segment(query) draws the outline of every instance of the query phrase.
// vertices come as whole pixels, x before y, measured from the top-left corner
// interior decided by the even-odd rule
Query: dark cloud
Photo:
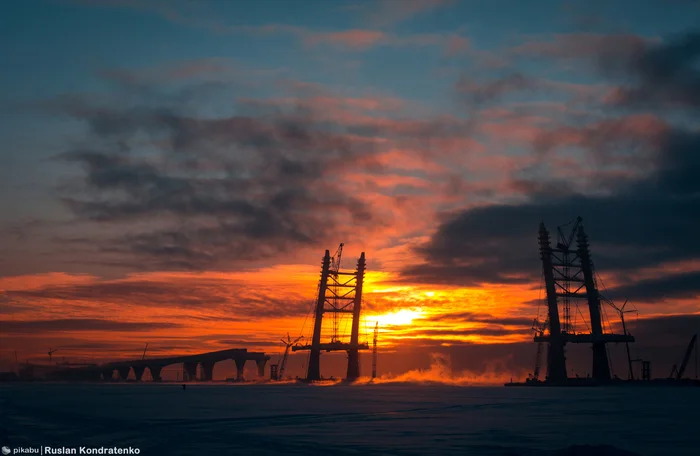
[[[655,266],[668,261],[690,260],[700,256],[700,247],[693,240],[696,235],[694,227],[700,222],[700,200],[696,198],[678,198],[671,195],[651,192],[663,178],[655,177],[637,185],[637,190],[645,190],[645,194],[633,192],[630,187],[625,193],[605,197],[570,195],[548,201],[545,196],[525,204],[488,206],[474,209],[456,215],[440,225],[428,244],[417,250],[427,259],[426,263],[408,268],[404,272],[407,279],[435,283],[448,283],[468,286],[484,282],[499,283],[525,283],[539,280],[540,274],[537,234],[539,222],[544,220],[553,236],[557,225],[565,223],[579,215],[583,217],[586,230],[590,237],[594,262],[603,269]]]
[[[565,223],[580,215],[590,238],[594,263],[602,270],[631,270],[642,267],[657,266],[667,262],[698,259],[700,247],[696,241],[696,227],[700,222],[700,155],[700,133],[661,119],[638,117],[611,118],[582,126],[561,126],[545,133],[534,146],[553,153],[544,155],[543,164],[574,144],[583,152],[583,168],[591,164],[634,167],[631,172],[603,182],[605,174],[594,173],[588,179],[589,192],[576,191],[571,183],[551,178],[549,173],[533,178],[514,176],[515,184],[527,197],[521,204],[483,206],[445,215],[429,242],[417,249],[426,262],[404,269],[405,280],[470,286],[481,283],[528,283],[540,281],[540,271],[537,236],[539,222],[543,220],[555,238],[557,225]],[[694,33],[684,41],[650,47],[619,45],[616,54],[633,60],[650,53],[642,65],[626,67],[642,80],[657,66],[665,64],[687,73],[694,58]],[[666,79],[665,93],[693,91],[684,77]],[[659,116],[664,115],[662,100],[656,100]],[[607,58],[609,50],[599,50],[600,59]],[[683,279],[683,286],[691,286],[690,279]],[[629,288],[625,292],[635,296],[640,295]]]
[[[150,322],[146,323],[138,322],[122,322],[110,320],[92,319],[57,319],[55,320],[38,320],[16,321],[11,320],[1,321],[0,325],[5,333],[20,334],[33,333],[39,331],[43,333],[48,332],[77,331],[144,331],[158,329],[170,329],[182,326],[174,323],[156,322]]]
[[[217,88],[194,84],[184,97],[184,87],[170,92],[148,79],[139,79],[139,84],[119,84],[120,99],[103,99],[78,95],[61,97],[41,106],[54,114],[67,115],[86,124],[88,132],[80,143],[56,156],[58,160],[83,170],[81,175],[64,183],[56,193],[81,225],[82,246],[99,254],[102,264],[149,270],[191,270],[239,268],[341,239],[350,242],[368,231],[386,226],[392,214],[380,212],[358,195],[358,185],[366,191],[371,182],[360,184],[344,178],[353,171],[372,174],[383,173],[387,167],[377,162],[377,153],[399,143],[429,151],[433,137],[467,137],[466,122],[450,117],[421,120],[374,119],[344,112],[341,122],[328,111],[342,105],[343,97],[304,97],[254,104],[243,102],[211,109],[227,113],[199,112],[207,103],[195,103],[199,95],[208,97]],[[227,87],[220,98],[237,99],[236,87]],[[118,79],[129,81],[129,75],[121,72]],[[114,71],[103,76],[114,79]],[[72,239],[77,249],[80,240]],[[100,235],[90,235],[99,228]]]
[[[21,313],[25,312],[32,307],[24,303],[19,300],[12,298],[10,294],[3,292],[0,296],[0,314],[8,314]]]
[[[622,81],[623,85],[618,88],[613,96],[613,101],[630,107],[657,108],[661,106],[673,106],[700,107],[700,29],[681,34],[661,43],[647,43],[635,52],[620,56],[602,54],[599,63],[604,73]]]
[[[623,166],[629,169],[634,170],[640,167],[640,158],[653,158],[657,152],[668,131],[669,125],[660,118],[650,115],[632,115],[624,117],[604,119],[587,124],[563,125],[547,130],[542,131],[537,137],[533,145],[537,154],[547,159],[551,158],[553,152],[562,147],[575,147],[585,151],[587,160],[600,167],[611,166]],[[548,185],[551,190],[556,190],[553,186],[567,184],[567,182],[539,182],[540,185]]]
[[[655,346],[659,347],[670,346],[677,347],[677,356],[682,357],[682,350],[685,349],[693,334],[700,333],[700,314],[692,315],[679,315],[633,320],[628,321],[629,332],[635,336],[637,344],[643,346]]]
[[[634,302],[650,302],[667,299],[684,299],[700,297],[700,272],[695,271],[636,281],[628,285],[616,287],[608,291],[605,296],[614,301],[628,299]]]
[[[203,321],[249,321],[256,318],[306,315],[311,301],[293,293],[288,293],[283,304],[274,298],[274,294],[265,288],[250,289],[246,284],[234,281],[201,280],[151,281],[98,282],[87,284],[50,286],[33,290],[6,290],[6,295],[19,303],[24,299],[40,300],[87,301],[106,305],[158,307],[171,308],[175,307],[193,309],[204,312],[208,311],[217,313],[210,316],[202,315],[187,317]]]
[[[140,258],[145,268],[194,269],[229,265],[238,261],[264,259],[297,247],[311,246],[334,238],[348,226],[366,226],[379,223],[371,207],[354,197],[337,183],[337,170],[346,170],[374,152],[374,141],[342,131],[342,125],[329,125],[304,112],[274,112],[252,117],[238,115],[216,118],[192,117],[171,106],[101,106],[70,97],[61,104],[65,112],[89,124],[92,140],[101,147],[76,148],[58,155],[59,160],[79,165],[84,169],[83,180],[64,186],[61,199],[79,219],[123,226],[123,235],[98,243],[103,254]]]

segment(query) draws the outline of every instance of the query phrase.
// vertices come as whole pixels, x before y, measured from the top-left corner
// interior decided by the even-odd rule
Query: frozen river
[[[290,454],[325,455],[427,455],[438,454],[481,455],[546,455],[567,448],[570,455],[574,445],[609,445],[621,450],[645,456],[700,455],[700,388],[519,388],[402,384],[313,386],[301,384],[190,384],[185,391],[179,384],[0,384],[0,445],[10,448],[32,448],[127,447],[138,448],[141,455],[286,455]]]

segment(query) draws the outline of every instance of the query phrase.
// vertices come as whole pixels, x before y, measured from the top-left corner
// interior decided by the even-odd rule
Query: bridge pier
[[[236,358],[235,361],[236,366],[237,370],[236,380],[239,381],[243,381],[244,379],[244,369],[246,361],[246,359],[242,358]]]
[[[126,381],[130,372],[131,368],[132,367],[120,367],[117,369],[121,380],[122,380]]]
[[[142,377],[145,370],[145,366],[137,366],[133,367],[135,375],[136,381],[142,381]]]
[[[260,359],[255,361],[258,369],[258,376],[262,379],[265,375],[265,367],[267,360],[265,359]]]
[[[186,362],[188,363],[184,363],[184,369],[187,376],[186,382],[187,381],[193,381],[197,380],[197,367],[198,363],[196,362]]]
[[[103,371],[102,370],[102,374],[103,380],[108,381],[114,380],[113,379],[114,370],[112,369],[107,369]]]
[[[209,361],[207,362],[203,362],[202,365],[202,379],[200,380],[207,381],[213,381],[213,370],[215,362]]]
[[[157,382],[163,381],[162,380],[161,376],[162,366],[148,366],[151,374],[152,380],[152,381]]]

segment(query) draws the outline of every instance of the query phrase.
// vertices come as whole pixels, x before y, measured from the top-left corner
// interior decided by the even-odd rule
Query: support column
[[[235,361],[236,369],[237,369],[236,378],[237,381],[244,381],[244,372],[245,364],[247,360],[244,358],[237,358],[233,361]]]
[[[198,363],[196,362],[187,362],[189,363],[184,363],[184,368],[187,375],[187,381],[196,381],[197,379],[197,367]]]
[[[353,307],[353,317],[350,344],[350,348],[348,351],[348,357],[347,380],[353,381],[360,377],[359,360],[359,351],[358,347],[359,341],[359,329],[362,295],[363,281],[365,269],[365,253],[362,252],[357,264],[355,293]]]
[[[113,379],[114,369],[107,369],[102,371],[102,376],[103,380],[108,381],[114,380]]]
[[[139,366],[133,368],[134,370],[136,381],[142,381],[142,377],[145,370],[145,366]]]
[[[307,373],[307,381],[317,381],[321,379],[320,372],[320,342],[323,316],[327,285],[330,267],[330,253],[327,249],[323,258],[321,276],[319,287],[319,293],[316,305],[315,314],[314,329]]]
[[[265,368],[267,360],[263,358],[264,359],[257,360],[256,363],[258,370],[258,376],[261,378],[265,377]]]
[[[131,369],[130,367],[121,367],[117,369],[121,380],[127,380],[129,374]]]
[[[202,380],[205,381],[212,381],[213,379],[213,372],[214,364],[216,364],[212,361],[210,361],[202,363]]]
[[[543,271],[546,288],[550,337],[548,345],[547,368],[547,380],[555,382],[566,381],[567,377],[566,366],[566,361],[564,351],[564,340],[561,334],[561,331],[553,268],[552,255],[549,234],[542,221],[539,228],[539,235],[540,253],[543,267]]]
[[[161,376],[162,366],[155,366],[151,365],[150,367],[149,365],[150,374],[151,372],[152,381],[157,382],[163,381],[162,380]]]
[[[578,253],[581,260],[582,269],[588,302],[591,326],[591,333],[594,337],[602,334],[602,325],[600,309],[600,300],[593,273],[593,266],[591,261],[587,237],[582,226],[580,226],[577,233]],[[601,381],[607,381],[611,379],[610,371],[605,342],[595,342],[592,344],[593,356],[593,370],[592,375],[594,379]]]

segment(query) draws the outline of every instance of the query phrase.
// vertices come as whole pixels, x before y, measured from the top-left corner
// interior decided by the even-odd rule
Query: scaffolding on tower
[[[321,276],[314,313],[313,333],[311,339],[311,344],[293,346],[291,351],[310,350],[306,380],[312,382],[321,380],[320,361],[320,352],[346,351],[348,355],[347,381],[355,381],[360,376],[359,361],[359,350],[369,349],[368,344],[359,342],[359,326],[361,317],[362,297],[362,291],[365,269],[365,253],[361,254],[355,271],[341,271],[340,264],[344,244],[341,243],[333,257],[330,256],[330,251],[326,250],[322,263]],[[326,313],[332,313],[330,337],[323,337],[323,318]],[[343,333],[340,326],[347,322],[346,316],[351,316],[351,328],[348,342],[343,341]]]
[[[536,320],[532,327],[536,332],[534,340],[538,343],[538,353],[542,349],[540,343],[547,343],[547,368],[546,381],[555,384],[569,381],[567,374],[565,350],[566,343],[584,343],[591,344],[593,352],[592,379],[599,382],[611,381],[611,370],[606,343],[634,342],[634,338],[623,328],[624,334],[615,334],[611,331],[604,333],[601,301],[608,303],[618,311],[622,311],[599,293],[589,249],[588,240],[583,227],[581,216],[576,219],[564,225],[557,226],[558,236],[556,247],[551,247],[549,234],[543,222],[540,226],[539,233],[540,254],[547,301],[547,324],[540,325]],[[576,325],[576,317],[572,322],[572,310],[575,316],[580,315],[588,330],[582,333]],[[578,305],[578,300],[587,303],[589,317],[588,324]],[[539,353],[532,380],[538,382],[539,366]],[[561,299],[563,314],[563,323],[559,320],[559,299]],[[578,242],[576,248],[572,246],[574,239]],[[549,331],[545,335],[545,325]]]

